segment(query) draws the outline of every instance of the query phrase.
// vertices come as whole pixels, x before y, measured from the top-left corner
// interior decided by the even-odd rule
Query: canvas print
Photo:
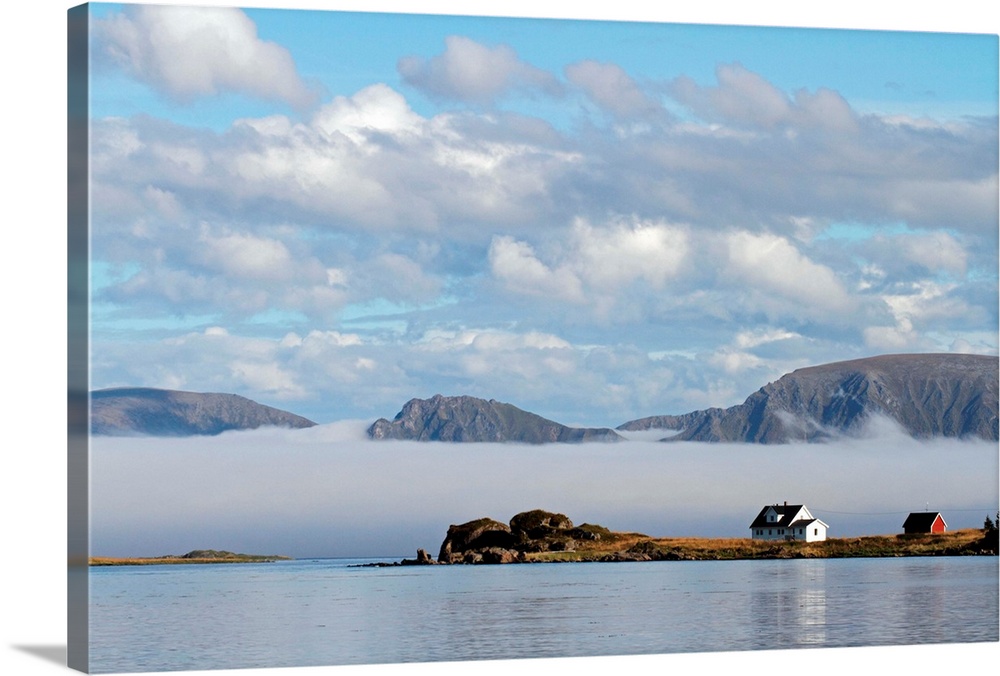
[[[107,673],[831,648],[998,642],[998,42],[997,35],[819,29],[196,6],[93,3],[69,10],[70,327],[69,418],[69,663],[76,670]]]

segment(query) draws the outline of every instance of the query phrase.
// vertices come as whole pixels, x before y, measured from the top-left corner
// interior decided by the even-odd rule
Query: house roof
[[[939,512],[914,512],[909,514],[903,524],[904,529],[929,529],[939,516],[944,521]]]
[[[801,519],[794,522],[788,525],[789,528],[802,527],[807,527],[812,524],[817,523],[823,526],[828,528],[828,525],[824,522],[816,518],[811,519]]]
[[[768,527],[790,527],[789,520],[797,514],[803,507],[803,505],[768,505],[764,507],[750,525],[749,528]],[[769,522],[766,519],[767,510],[774,510],[779,517],[777,521]]]

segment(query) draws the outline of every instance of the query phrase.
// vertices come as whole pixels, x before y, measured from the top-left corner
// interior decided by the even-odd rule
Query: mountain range
[[[263,405],[235,394],[201,393],[149,388],[111,388],[91,392],[91,433],[98,435],[135,435],[170,436],[215,435],[226,431],[254,429],[266,426],[301,428],[315,426],[315,422],[289,412]]]
[[[569,427],[506,403],[467,396],[441,396],[409,400],[392,420],[380,417],[367,430],[372,439],[404,439],[424,441],[546,443],[622,440],[633,431],[662,431],[664,441],[743,442],[769,444],[824,441],[842,436],[858,436],[874,419],[887,419],[914,438],[950,437],[1000,440],[998,425],[998,357],[952,354],[901,354],[851,360],[798,369],[759,389],[741,404],[727,408],[712,408],[676,415],[656,415],[626,422],[615,429]],[[224,431],[272,426],[299,428],[316,425],[306,418],[231,394],[196,393],[148,388],[116,388],[91,392],[91,429],[93,434],[175,436],[217,434]]]
[[[998,440],[998,357],[958,354],[909,354],[889,355],[827,364],[795,370],[749,396],[742,404],[724,409],[714,408],[682,414],[647,417],[620,425],[618,431],[660,429],[678,432],[668,440],[683,441],[782,443],[793,441],[821,441],[845,434],[859,434],[874,417],[885,417],[915,438],[954,437]]]
[[[609,428],[576,428],[563,425],[505,403],[466,396],[450,397],[436,395],[429,399],[411,399],[391,422],[383,417],[369,427],[368,434],[372,439],[407,439],[425,441],[549,443],[554,442],[616,441],[623,438]]]

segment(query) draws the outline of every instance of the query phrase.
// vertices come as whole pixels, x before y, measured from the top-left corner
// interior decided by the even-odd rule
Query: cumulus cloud
[[[552,75],[519,59],[515,50],[506,45],[488,46],[463,36],[454,35],[446,38],[446,47],[443,53],[428,59],[418,56],[408,56],[400,59],[397,68],[404,81],[433,97],[484,105],[492,104],[498,98],[512,91],[531,93],[538,91],[559,96],[562,87]]]
[[[597,227],[582,219],[577,219],[564,244],[552,247],[551,262],[543,262],[530,244],[505,236],[495,237],[490,248],[491,272],[507,289],[516,293],[542,296],[579,304],[586,303],[599,313],[607,313],[622,299],[621,295],[634,284],[638,283],[654,291],[661,291],[685,264],[689,248],[689,238],[684,228],[667,223],[619,220]]]
[[[293,59],[285,47],[259,39],[255,23],[240,10],[234,8],[165,6],[128,6],[123,11],[95,21],[96,54],[105,62],[114,64],[135,78],[152,86],[173,98],[186,102],[201,97],[234,92],[264,99],[281,101],[300,109],[312,105],[318,98],[297,74]]]
[[[768,234],[758,234],[742,231],[726,236],[728,266],[725,274],[746,285],[746,291],[758,299],[754,302],[770,305],[772,312],[802,313],[812,317],[835,315],[841,316],[852,308],[853,303],[842,282],[832,269],[814,262],[804,255],[788,239]],[[794,303],[795,309],[779,307],[787,303]]]
[[[229,232],[217,235],[205,228],[198,240],[199,245],[194,254],[198,262],[216,270],[230,279],[259,280],[270,282],[287,281],[294,277],[297,265],[288,249],[282,242],[275,239],[259,237],[243,233],[235,233]]]
[[[332,102],[321,107],[313,117],[311,127],[328,135],[344,134],[357,144],[363,144],[370,132],[394,134],[419,133],[424,121],[420,116],[413,112],[403,96],[384,84],[374,84],[349,97],[339,95]],[[290,130],[286,124],[274,129],[273,135],[282,135]],[[247,124],[254,124],[254,120],[247,120]]]
[[[677,100],[705,118],[754,127],[771,128],[787,121],[791,111],[791,102],[788,96],[758,74],[748,70],[739,64],[727,64],[716,67],[717,87],[702,87],[686,76],[679,77],[672,84],[671,91]]]
[[[583,90],[590,99],[600,107],[619,117],[643,116],[662,109],[659,103],[648,96],[630,76],[619,65],[588,60],[568,65],[565,70],[567,78],[575,85]]]
[[[517,293],[542,296],[554,300],[561,300],[579,304],[586,300],[582,287],[582,282],[572,269],[565,267],[553,268],[540,261],[531,245],[508,236],[497,236],[492,241],[489,253],[490,268],[493,274],[505,284],[507,288]]]
[[[662,290],[670,279],[678,274],[685,262],[690,248],[688,232],[683,227],[661,222],[619,220],[604,227],[597,227],[579,218],[573,227],[571,256],[575,268],[593,289],[620,289],[639,279],[656,290]]]
[[[581,155],[546,126],[515,116],[487,117],[443,114],[429,119],[416,114],[399,94],[385,85],[372,85],[348,97],[339,97],[318,110],[308,122],[294,122],[282,116],[238,120],[225,133],[198,131],[144,119],[103,121],[95,125],[94,189],[108,196],[97,205],[100,213],[125,211],[114,195],[131,194],[150,185],[173,194],[181,202],[231,218],[236,213],[248,224],[276,218],[304,222],[333,230],[419,232],[462,227],[475,234],[477,223],[530,223],[554,208],[552,186],[575,169]]]
[[[392,414],[405,400],[443,390],[508,400],[564,421],[619,423],[628,417],[731,405],[790,368],[888,350],[974,349],[996,353],[996,119],[938,121],[859,115],[838,92],[823,88],[788,93],[739,65],[720,66],[711,87],[680,78],[667,90],[689,113],[671,118],[648,93],[653,87],[616,64],[584,61],[565,67],[565,78],[608,116],[588,116],[592,106],[566,108],[558,125],[546,118],[551,100],[533,116],[500,109],[510,93],[558,92],[550,76],[523,62],[512,49],[452,38],[438,57],[403,59],[398,65],[407,82],[434,97],[476,104],[464,111],[415,109],[401,92],[381,82],[333,97],[306,116],[242,117],[220,132],[147,117],[94,119],[91,158],[95,256],[107,270],[95,297],[104,309],[95,330],[105,361],[95,367],[95,382],[232,390],[235,382],[261,398],[289,397],[319,419]],[[824,231],[838,223],[857,223],[860,235],[840,239]],[[139,337],[130,321],[155,319],[161,327]],[[140,14],[128,10],[117,21],[135,31]],[[208,323],[227,326],[229,335],[204,335]],[[160,53],[140,44],[136,64]]]
[[[946,272],[958,276],[964,276],[967,270],[968,259],[969,255],[965,248],[954,236],[946,232],[939,231],[928,233],[894,237],[889,239],[889,243],[907,260],[917,264],[931,272]]]

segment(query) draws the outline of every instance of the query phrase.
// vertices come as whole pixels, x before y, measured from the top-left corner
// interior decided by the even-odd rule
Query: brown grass
[[[612,559],[629,560],[717,560],[803,558],[882,557],[983,554],[996,554],[996,548],[983,543],[984,532],[979,529],[967,529],[939,534],[865,536],[853,538],[832,538],[822,542],[807,543],[800,541],[762,541],[745,538],[720,539],[687,537],[677,538],[655,538],[635,533],[614,533],[600,540],[580,543],[573,551],[532,553],[526,556],[529,561],[591,561]]]
[[[181,564],[202,564],[272,562],[279,560],[290,560],[290,557],[234,554],[226,556],[204,557],[193,557],[189,558],[173,555],[154,557],[90,557],[89,566],[111,566]]]

